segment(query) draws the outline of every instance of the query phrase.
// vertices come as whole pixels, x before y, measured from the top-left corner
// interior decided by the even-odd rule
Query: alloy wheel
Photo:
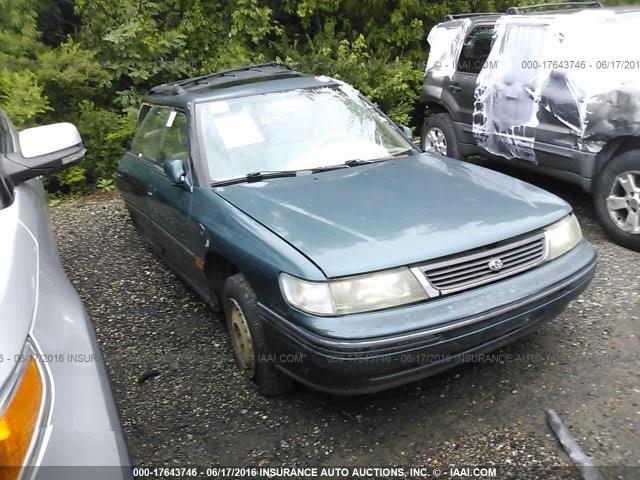
[[[423,146],[423,150],[427,152],[443,155],[447,155],[447,142],[446,137],[444,133],[440,128],[436,127],[431,127],[427,132],[425,137],[425,141]]]
[[[612,220],[620,229],[628,233],[635,234],[640,234],[640,172],[636,171],[628,171],[617,176],[613,184],[609,195],[606,200],[607,209]]]
[[[230,305],[229,320],[229,332],[231,339],[233,348],[237,362],[243,374],[249,378],[255,377],[255,355],[253,345],[253,341],[249,327],[241,307],[235,299],[229,298]]]

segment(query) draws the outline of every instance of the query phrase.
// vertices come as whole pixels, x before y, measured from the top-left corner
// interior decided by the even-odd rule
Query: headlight
[[[309,313],[321,315],[330,315],[335,314],[336,308],[333,302],[329,288],[328,283],[324,282],[310,282],[302,280],[284,273],[280,273],[280,287],[285,298],[292,306]]]
[[[548,255],[547,260],[551,260],[557,258],[566,253],[576,246],[582,239],[582,234],[580,226],[575,216],[571,214],[561,220],[551,225],[545,229],[545,234],[548,246]]]
[[[280,274],[280,285],[286,300],[293,306],[308,313],[320,315],[341,315],[382,309],[421,301],[428,298],[427,294],[418,281],[407,267],[377,273],[362,275],[324,282],[310,282],[302,280],[284,273]]]
[[[34,447],[40,420],[43,414],[45,402],[45,385],[42,372],[31,349],[27,348],[18,366],[17,377],[11,377],[12,384],[6,386],[6,392],[0,401],[0,465],[5,466],[18,467],[23,465],[27,462]],[[13,479],[19,476],[20,468],[9,470],[7,477],[0,475],[2,479]]]

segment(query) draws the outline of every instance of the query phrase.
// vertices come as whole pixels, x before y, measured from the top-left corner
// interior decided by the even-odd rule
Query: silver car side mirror
[[[49,175],[57,172],[80,160],[86,152],[80,134],[75,126],[70,123],[60,123],[45,126],[30,128],[18,133],[20,151],[5,155],[9,161],[6,166],[8,176],[12,183],[16,184],[41,175]]]

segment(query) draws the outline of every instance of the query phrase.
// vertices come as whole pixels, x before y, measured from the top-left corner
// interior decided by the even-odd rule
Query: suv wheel
[[[255,294],[242,274],[236,274],[226,280],[223,289],[224,312],[227,326],[237,365],[243,374],[257,383],[261,393],[266,396],[275,396],[288,390],[292,387],[293,381],[276,368],[272,353],[268,347],[261,319],[258,313],[258,308]]]
[[[632,150],[612,158],[606,165],[597,179],[594,198],[596,214],[605,231],[612,240],[627,248],[640,251],[640,150]]]
[[[461,157],[459,152],[452,117],[447,113],[441,113],[432,115],[425,119],[421,134],[421,147],[423,151],[460,159]]]

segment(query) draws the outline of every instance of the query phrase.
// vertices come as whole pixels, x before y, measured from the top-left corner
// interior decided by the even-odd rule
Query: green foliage
[[[64,194],[96,189],[111,190],[116,165],[134,133],[137,107],[143,94],[156,84],[248,63],[275,60],[287,61],[304,71],[332,76],[352,84],[381,107],[391,118],[401,124],[417,126],[420,120],[416,104],[428,51],[426,40],[429,30],[448,13],[504,11],[512,4],[538,3],[539,0],[313,0],[74,0],[0,0],[0,107],[6,110],[20,128],[58,121],[74,121],[82,133],[88,153],[80,164],[49,180],[49,189]],[[628,3],[621,0],[609,0],[608,4]]]
[[[0,106],[12,119],[16,126],[21,127],[27,127],[36,115],[50,110],[43,89],[39,83],[38,78],[34,73],[27,70],[15,71],[13,72],[5,68],[0,69]]]
[[[84,170],[85,182],[90,185],[95,185],[98,180],[113,177],[118,162],[133,135],[135,127],[135,118],[132,114],[126,115],[102,108],[89,101],[83,101],[79,106],[80,111],[76,123],[82,135],[88,153],[78,166]]]
[[[100,179],[97,184],[97,187],[100,191],[105,192],[109,192],[114,190],[115,186],[114,179],[112,178],[108,178],[110,179]]]

